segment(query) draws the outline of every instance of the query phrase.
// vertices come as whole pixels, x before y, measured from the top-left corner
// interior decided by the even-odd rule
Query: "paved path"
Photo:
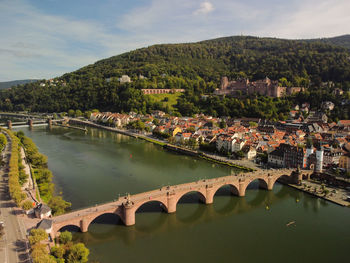
[[[27,175],[28,177],[26,183],[24,183],[22,187],[22,191],[26,192],[27,196],[31,202],[33,202],[37,203],[41,202],[40,195],[39,196],[39,200],[36,199],[36,189],[33,180],[30,166],[26,159],[25,151],[24,150],[22,146],[20,149],[20,151],[22,160],[22,164],[24,167],[24,171]]]
[[[8,178],[7,172],[10,155],[10,139],[8,136],[7,138],[9,142],[3,152],[4,160],[3,158],[4,164],[0,170],[0,221],[3,221],[5,224],[5,234],[0,243],[0,262],[9,263],[24,262],[28,263],[31,262],[29,255],[29,252],[27,248],[27,242],[25,230],[22,220],[18,220],[20,216],[17,216],[19,210],[15,206],[9,195],[7,182]]]

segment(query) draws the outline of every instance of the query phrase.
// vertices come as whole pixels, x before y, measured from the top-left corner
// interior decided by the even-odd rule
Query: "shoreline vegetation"
[[[6,132],[10,139],[9,144],[10,142],[10,148],[11,154],[9,162],[8,178],[8,182],[9,192],[12,199],[18,207],[21,207],[22,202],[25,201],[25,200],[27,196],[25,192],[23,192],[21,187],[20,180],[20,174],[21,168],[20,164],[21,158],[19,158],[20,152],[19,139],[10,131],[6,129],[1,129],[1,131]]]
[[[72,263],[84,263],[88,262],[88,257],[90,253],[89,249],[82,243],[76,243],[72,241],[72,233],[67,231],[62,232],[57,241],[56,245],[50,248],[50,251],[48,251],[45,242],[48,238],[48,234],[42,229],[31,229],[28,239],[31,246],[31,255],[33,259],[33,263],[65,263],[63,262]]]
[[[11,155],[9,165],[9,187],[10,195],[18,207],[28,210],[33,207],[33,203],[28,201],[26,193],[22,189],[23,184],[28,180],[28,175],[25,173],[20,151],[21,145],[23,148],[25,153],[25,157],[30,165],[31,172],[33,176],[33,180],[37,187],[36,196],[37,200],[41,200],[49,206],[52,210],[52,215],[59,215],[65,213],[71,207],[71,203],[67,202],[59,195],[54,195],[54,185],[52,182],[52,172],[47,167],[47,157],[39,152],[38,149],[32,140],[24,135],[23,131],[13,132],[7,129],[2,129],[0,130],[6,132],[11,139]],[[0,135],[0,146],[2,146],[4,139]]]
[[[22,131],[18,131],[16,134],[25,150],[26,157],[31,165],[33,173],[34,180],[36,181],[41,199],[52,209],[52,215],[59,215],[64,213],[68,211],[72,204],[64,200],[61,195],[54,195],[54,185],[52,182],[52,172],[48,168],[47,157],[39,152],[37,147],[33,141],[30,138],[26,137]]]

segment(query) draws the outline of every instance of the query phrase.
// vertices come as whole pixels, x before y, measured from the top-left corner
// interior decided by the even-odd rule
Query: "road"
[[[30,263],[31,261],[29,254],[25,230],[23,223],[16,214],[19,212],[14,203],[11,199],[8,192],[8,187],[7,182],[8,178],[8,174],[7,174],[10,155],[10,147],[11,145],[9,136],[8,138],[8,143],[2,153],[3,157],[3,164],[0,169],[0,221],[3,221],[5,224],[5,234],[0,240],[0,262],[9,263],[15,263],[19,262],[24,263]]]

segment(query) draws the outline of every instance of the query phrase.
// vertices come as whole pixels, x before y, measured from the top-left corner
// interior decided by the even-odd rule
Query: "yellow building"
[[[172,137],[174,137],[177,133],[182,132],[182,129],[178,127],[173,128],[175,129],[170,129],[169,132]]]
[[[348,153],[340,157],[339,162],[339,168],[343,168],[347,171],[350,171],[350,153]]]

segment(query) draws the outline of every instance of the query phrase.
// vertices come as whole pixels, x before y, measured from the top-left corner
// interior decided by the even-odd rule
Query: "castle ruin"
[[[281,87],[277,81],[271,80],[267,77],[264,79],[250,82],[249,79],[242,79],[231,81],[229,81],[227,77],[222,77],[221,82],[220,89],[215,90],[214,94],[219,95],[223,95],[240,96],[256,94],[264,96],[277,97],[281,97],[285,95],[291,95],[299,92],[304,89],[300,87]]]

